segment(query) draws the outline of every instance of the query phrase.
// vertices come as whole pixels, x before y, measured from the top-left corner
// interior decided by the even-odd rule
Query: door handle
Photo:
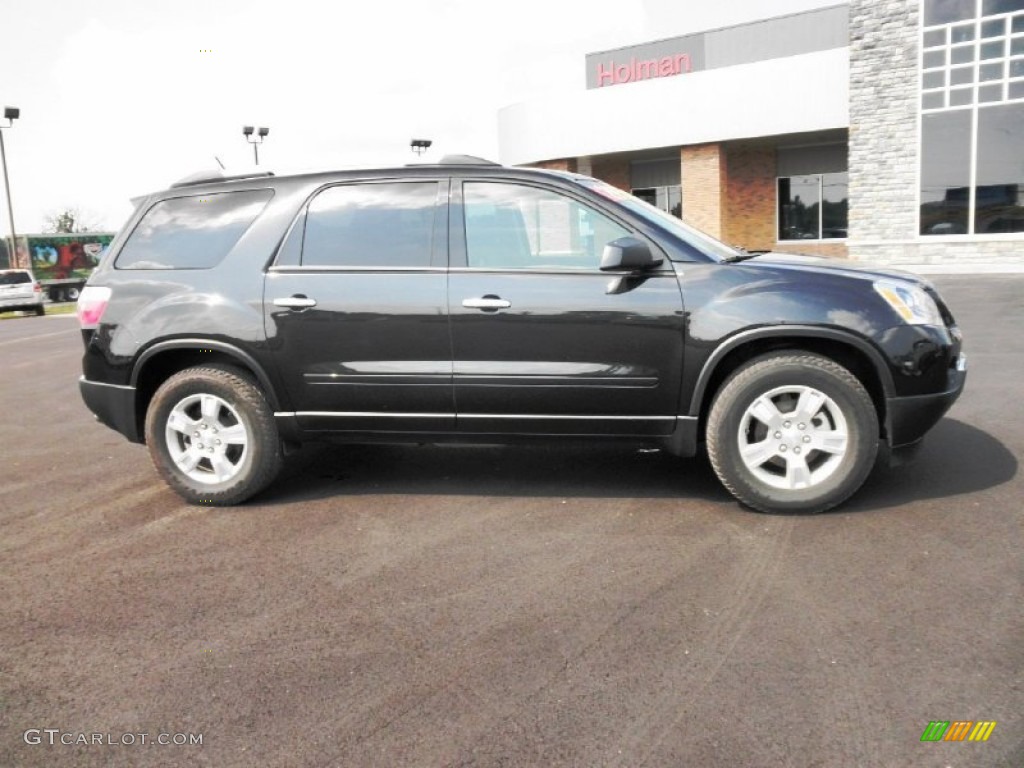
[[[480,298],[463,299],[462,304],[463,308],[469,308],[485,310],[494,310],[507,308],[511,307],[511,302],[495,296],[488,295]]]
[[[314,307],[318,304],[315,299],[309,298],[303,295],[292,295],[294,296],[283,298],[275,298],[273,301],[274,306],[292,309],[302,309]]]

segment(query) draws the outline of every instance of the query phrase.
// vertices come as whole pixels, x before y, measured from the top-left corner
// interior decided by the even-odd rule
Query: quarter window
[[[353,184],[326,188],[311,201],[307,212],[301,262],[305,266],[377,268],[421,268],[430,266],[438,185],[435,181],[398,183]]]
[[[262,211],[274,193],[270,190],[263,189],[174,198],[160,201],[149,209],[134,230],[117,257],[115,267],[119,269],[209,269],[220,263]]]
[[[631,233],[604,215],[573,199],[550,191],[522,185],[484,182],[467,182],[463,186],[468,267],[491,269],[598,269],[605,244]]]

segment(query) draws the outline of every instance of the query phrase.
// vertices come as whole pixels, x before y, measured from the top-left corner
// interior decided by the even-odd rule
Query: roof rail
[[[170,185],[171,188],[199,185],[205,183],[221,181],[228,181],[269,177],[274,176],[273,172],[254,172],[230,175],[225,175],[220,169],[211,169],[213,170],[200,171],[189,175]]]
[[[495,162],[471,155],[457,154],[450,154],[442,157],[439,164],[442,165],[473,165],[500,166],[500,163]]]

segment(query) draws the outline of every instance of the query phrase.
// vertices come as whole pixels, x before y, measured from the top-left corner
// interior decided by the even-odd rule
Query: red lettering
[[[647,60],[639,62],[639,79],[646,79],[658,76],[658,60]]]
[[[690,57],[688,54],[680,54],[675,56],[674,67],[674,74],[678,74],[682,71],[690,72],[692,68]],[[682,68],[685,63],[685,69]]]
[[[604,64],[599,63],[597,72],[598,82],[598,87],[601,87],[605,85],[605,80],[610,81],[606,84],[613,84],[616,82],[614,78],[614,64],[613,62],[609,69],[605,69]]]
[[[620,65],[615,68],[616,79],[615,82],[620,83],[628,83],[631,79],[631,71],[629,65]]]
[[[661,59],[659,63],[659,76],[668,76],[676,74],[672,57],[666,56]]]

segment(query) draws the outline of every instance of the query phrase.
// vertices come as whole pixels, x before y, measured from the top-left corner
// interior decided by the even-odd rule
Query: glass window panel
[[[969,45],[967,46],[962,46],[952,49],[951,56],[951,64],[960,64],[971,63],[974,61],[975,53],[975,45]]]
[[[1020,77],[1024,77],[1024,59],[1014,59],[1010,61],[1010,72],[1009,76],[1012,78]]]
[[[975,232],[979,234],[990,233],[1024,232],[1024,165],[1020,163],[1021,149],[1024,144],[1024,104],[1010,104],[980,109],[978,113],[978,125],[975,203]]]
[[[958,106],[965,106],[973,103],[973,88],[963,88],[959,89],[950,90],[949,99],[949,103],[951,107]]]
[[[1019,33],[1024,32],[1024,15],[1015,16],[1012,20],[1011,27],[1013,33]]]
[[[303,244],[302,261],[303,266],[361,267],[429,267],[431,262],[433,227],[438,189],[437,182],[416,182],[410,183],[356,184],[331,187],[318,194],[309,204]]]
[[[468,266],[478,268],[501,269],[598,269],[605,244],[630,234],[628,230],[594,210],[572,199],[553,192],[515,184],[468,182],[464,184],[464,202]]]
[[[1006,20],[1001,18],[984,21],[982,24],[982,38],[990,38],[1003,36],[1005,34]]]
[[[1024,0],[984,0],[982,12],[985,16],[1024,10]]]
[[[925,32],[923,38],[923,46],[926,48],[930,48],[945,45],[946,41],[946,29],[929,30]]]
[[[939,109],[945,107],[945,94],[944,90],[939,92],[927,93],[922,96],[922,109]]]
[[[1011,55],[1024,54],[1024,37],[1019,37],[1021,38],[1016,38],[1011,41]]]
[[[778,212],[779,232],[779,240],[796,240],[819,239],[820,189],[820,177],[817,175],[779,178]]]
[[[1024,82],[1011,82],[1008,87],[1008,99],[1017,99],[1024,98]]]
[[[975,23],[961,25],[951,28],[951,40],[953,44],[969,42],[974,40],[975,36]]]
[[[975,17],[975,0],[924,0],[924,25],[929,26],[966,20]]]
[[[925,69],[945,66],[946,60],[946,50],[929,51],[925,53],[923,59],[923,65]]]
[[[115,265],[117,269],[209,269],[221,262],[263,210],[273,195],[272,190],[252,190],[166,199],[155,204],[145,214],[118,255]]]
[[[978,97],[978,102],[994,102],[1002,100],[1002,92],[1003,88],[1002,84],[984,86],[979,88]]]
[[[821,235],[823,239],[840,238],[846,238],[848,229],[848,175],[845,171],[841,173],[822,174],[822,230]]]
[[[952,69],[950,72],[950,85],[961,85],[973,83],[974,71],[973,66]]]
[[[984,43],[981,46],[980,58],[983,60],[997,58],[1001,57],[1005,55],[1005,41],[1001,40]]]
[[[924,235],[963,234],[967,232],[968,212],[968,193],[970,182],[970,148],[971,110],[922,115],[922,120],[920,233]]]
[[[922,82],[924,89],[931,89],[943,87],[945,86],[945,71],[928,72],[924,74]]]
[[[988,81],[1000,79],[1004,78],[1004,72],[1005,68],[1003,62],[999,62],[981,65],[979,69],[979,73],[981,81]]]

